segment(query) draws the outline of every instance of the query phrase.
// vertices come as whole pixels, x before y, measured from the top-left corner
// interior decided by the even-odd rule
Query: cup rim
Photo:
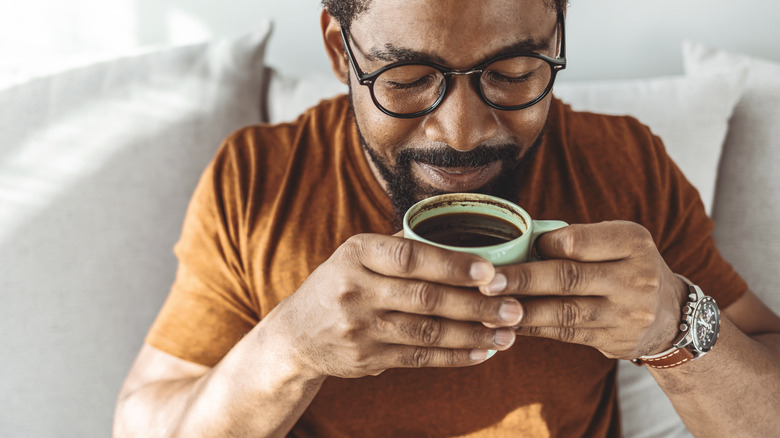
[[[442,208],[443,204],[454,199],[461,200],[463,204],[487,204],[494,208],[509,211],[512,217],[523,224],[512,223],[521,229],[521,235],[511,240],[493,245],[477,247],[492,250],[499,250],[505,247],[513,246],[519,241],[527,237],[531,224],[531,219],[529,214],[517,204],[502,198],[490,195],[475,193],[447,193],[426,198],[416,203],[408,209],[403,218],[403,225],[404,233],[412,235],[418,240],[445,249],[462,250],[466,247],[446,245],[426,239],[413,231],[412,220],[423,212]]]

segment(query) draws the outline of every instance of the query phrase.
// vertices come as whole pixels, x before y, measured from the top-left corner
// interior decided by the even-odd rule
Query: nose
[[[437,108],[426,117],[424,124],[425,135],[432,141],[443,143],[459,151],[469,151],[486,142],[497,134],[499,124],[494,111],[478,95],[469,76],[453,76],[450,81],[444,100]]]

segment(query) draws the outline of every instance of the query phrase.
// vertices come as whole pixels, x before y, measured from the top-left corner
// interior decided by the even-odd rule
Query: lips
[[[501,169],[501,162],[496,161],[487,165],[479,167],[463,167],[451,168],[434,166],[418,162],[414,162],[415,172],[426,182],[435,188],[442,191],[449,192],[462,192],[475,190],[483,186],[487,183],[499,173]]]

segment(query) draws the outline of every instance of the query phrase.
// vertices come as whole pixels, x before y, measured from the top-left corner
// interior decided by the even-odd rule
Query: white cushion
[[[635,116],[663,139],[667,151],[701,195],[707,212],[711,212],[715,188],[718,164],[728,125],[728,121],[742,92],[745,71],[732,69],[727,72],[705,75],[696,78],[674,77],[589,83],[564,83],[556,85],[555,93],[575,109],[610,114]],[[677,415],[671,403],[645,368],[638,368],[625,360],[618,363],[618,393],[622,419],[623,432],[626,437],[639,438],[661,437],[668,438],[691,436]]]
[[[728,121],[741,94],[744,75],[733,72],[709,75],[697,78],[677,77],[667,77],[642,80],[629,80],[579,83],[575,82],[556,84],[554,94],[571,105],[573,109],[606,114],[634,116],[662,138],[668,153],[699,192],[706,209],[710,214],[715,188],[717,167],[728,126]]]
[[[158,50],[138,56],[127,57],[37,79],[0,91],[0,310],[0,324],[5,350],[13,355],[0,374],[0,393],[15,395],[0,400],[0,422],[5,436],[62,436],[64,425],[71,436],[110,436],[113,406],[121,383],[173,281],[176,265],[172,248],[179,235],[186,208],[196,182],[222,140],[233,131],[265,119],[261,107],[264,78],[263,56],[270,24],[264,22],[257,32],[240,38]]]
[[[720,250],[746,280],[753,291],[776,312],[780,314],[780,277],[777,272],[780,258],[780,152],[780,64],[756,58],[715,49],[689,42],[684,45],[684,61],[686,72],[695,76],[743,65],[748,71],[745,91],[732,117],[720,167],[713,218],[716,222],[715,234]]]
[[[292,121],[308,108],[317,104],[320,100],[347,93],[348,87],[336,79],[333,75],[311,74],[304,77],[300,77],[273,69],[271,71],[267,105],[268,111],[268,119],[270,123],[278,123]]]

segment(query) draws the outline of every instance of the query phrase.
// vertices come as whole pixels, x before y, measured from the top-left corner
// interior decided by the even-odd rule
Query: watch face
[[[698,350],[704,352],[708,351],[714,346],[719,330],[719,311],[717,305],[713,299],[709,297],[705,297],[698,305],[693,314],[692,330],[694,347]]]

